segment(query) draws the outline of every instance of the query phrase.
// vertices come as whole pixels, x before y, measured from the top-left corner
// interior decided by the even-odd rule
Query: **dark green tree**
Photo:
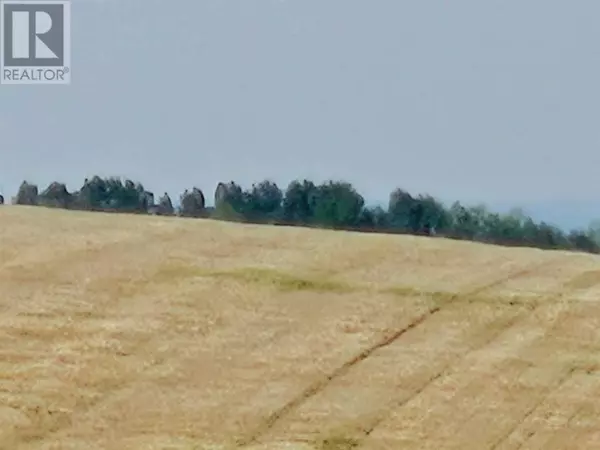
[[[297,180],[291,182],[288,186],[285,193],[282,206],[283,221],[290,223],[295,223],[303,225],[312,223],[314,219],[317,200],[319,193],[317,186],[312,182],[305,179],[301,182]]]
[[[14,200],[13,204],[14,203],[18,205],[28,205],[33,206],[38,205],[38,189],[37,185],[28,183],[27,181],[23,181],[19,188],[17,195]]]
[[[253,185],[249,192],[245,193],[245,198],[246,208],[245,212],[249,219],[264,220],[274,220],[279,218],[281,214],[282,203],[283,199],[283,194],[277,184],[268,180]]]
[[[392,227],[400,232],[408,232],[412,230],[411,216],[414,216],[413,208],[414,210],[415,201],[411,195],[403,189],[397,188],[389,195],[388,211],[388,215],[391,227]]]
[[[329,181],[317,187],[317,193],[316,202],[314,210],[314,217],[315,223],[323,226],[336,228],[353,227],[359,226],[362,210],[365,204],[364,199],[354,188],[350,183],[339,181]]]
[[[191,191],[186,190],[180,197],[180,207],[179,214],[184,217],[205,217],[205,198],[203,192],[198,188],[194,187]]]
[[[57,182],[52,182],[39,196],[38,203],[42,206],[68,209],[72,207],[74,200],[73,196],[68,191],[65,184]]]
[[[412,204],[409,209],[408,224],[410,231],[415,234],[421,234],[430,235],[436,233],[445,233],[449,228],[451,221],[448,213],[442,204],[429,195],[422,195],[412,199]]]
[[[568,239],[574,249],[591,253],[597,253],[600,249],[599,245],[594,241],[592,237],[582,230],[573,230],[568,234]]]
[[[170,216],[174,214],[174,208],[171,199],[167,193],[165,192],[163,196],[159,199],[159,202],[157,206],[157,211],[159,215],[161,215]]]
[[[380,206],[375,207],[367,207],[363,208],[359,221],[359,227],[368,231],[391,231],[390,219],[388,213]]]

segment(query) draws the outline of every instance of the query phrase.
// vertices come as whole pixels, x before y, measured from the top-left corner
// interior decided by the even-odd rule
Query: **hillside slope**
[[[59,211],[12,206],[0,208],[0,448],[12,449],[284,449],[503,449],[600,449],[600,404],[600,258],[588,255],[503,248],[448,240],[242,225],[211,221]]]

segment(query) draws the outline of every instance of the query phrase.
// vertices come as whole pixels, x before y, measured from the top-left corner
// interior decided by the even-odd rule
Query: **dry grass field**
[[[0,449],[324,449],[400,449],[515,450],[600,449],[600,258],[589,255],[504,248],[448,240],[242,225],[212,221],[59,211],[5,205],[0,212]]]

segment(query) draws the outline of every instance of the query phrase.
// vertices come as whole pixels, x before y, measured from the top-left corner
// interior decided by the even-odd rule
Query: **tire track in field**
[[[525,412],[521,419],[493,444],[490,450],[495,450],[499,448],[509,440],[540,407],[543,403],[547,401],[550,397],[579,372],[591,374],[590,369],[584,370],[573,367],[568,375],[560,380],[560,382],[555,388],[550,390]],[[600,285],[600,271],[586,271],[579,274],[572,279],[566,282],[563,286],[568,289],[568,292],[580,290],[588,290]],[[530,438],[534,436],[536,432],[532,432],[527,438],[518,445],[517,449],[522,448]],[[564,341],[564,339],[557,338],[556,341]],[[573,419],[570,417],[569,422]]]
[[[520,450],[537,434],[535,430],[527,434],[527,436],[521,443],[517,444],[516,450]],[[569,417],[565,424],[566,427],[569,427],[572,422],[577,416],[584,408],[580,407],[574,411]],[[529,417],[533,416],[535,410],[528,416],[524,417],[523,421],[518,426],[522,425],[525,420]],[[508,440],[513,433],[517,431],[518,427],[512,433],[508,435],[504,442],[508,442]],[[501,443],[499,443],[498,448],[500,447]]]
[[[575,368],[573,368],[570,377],[566,379],[534,405],[533,407],[526,412],[521,421],[508,431],[491,449],[501,448],[505,444],[509,444],[509,439],[515,435],[520,428],[524,428],[527,420],[533,417],[543,404],[547,402],[550,398],[558,394],[563,387],[574,380],[577,374],[585,376],[593,376],[587,371]],[[538,428],[531,431],[527,432],[525,437],[521,441],[516,444],[515,450],[520,450],[534,438],[538,435],[540,429]],[[579,405],[567,416],[563,426],[568,428],[576,417],[587,407]],[[590,398],[594,398],[594,385],[590,386],[584,386],[585,393],[591,396]],[[581,384],[576,387],[580,388]]]
[[[294,398],[269,416],[267,418],[258,431],[254,433],[251,437],[237,441],[238,446],[244,446],[255,443],[263,434],[272,428],[280,420],[289,414],[305,402],[323,390],[334,380],[344,375],[357,364],[366,359],[375,351],[391,344],[409,331],[422,323],[434,314],[440,311],[441,307],[434,307],[427,312],[419,316],[407,326],[369,347],[337,368],[323,379],[310,386],[299,395]]]
[[[383,409],[383,413],[370,421],[368,425],[364,426],[362,431],[365,438],[372,434],[379,425],[383,422],[391,415],[391,411],[396,410],[402,407],[412,401],[438,380],[453,373],[451,368],[456,365],[458,361],[465,359],[470,354],[488,346],[507,330],[516,324],[523,318],[523,314],[518,314],[507,321],[504,327],[499,329],[485,339],[480,344],[468,349],[467,351],[454,360],[449,362],[437,373],[432,376],[410,395],[400,400],[392,401]]]
[[[547,389],[544,395],[541,396],[525,413],[520,420],[503,435],[491,446],[489,450],[496,450],[506,441],[510,438],[510,437],[528,418],[534,414],[537,409],[565,384],[571,379],[576,371],[576,368],[570,368],[567,372],[560,377],[555,384]]]
[[[378,341],[337,368],[324,378],[311,385],[300,394],[291,400],[268,416],[260,427],[252,435],[237,441],[237,447],[244,447],[256,443],[258,439],[271,429],[280,421],[308,400],[324,390],[330,383],[346,374],[355,366],[368,358],[376,351],[392,344],[402,337],[406,333],[415,328],[454,302],[458,298],[478,295],[485,291],[493,289],[509,281],[527,276],[542,269],[552,266],[564,258],[561,257],[530,266],[514,271],[462,293],[453,294],[442,306],[436,306],[415,318],[411,323]],[[419,391],[423,390],[437,379],[444,375],[444,369],[422,387]],[[373,429],[384,419],[378,419]],[[364,432],[366,436],[371,433]]]
[[[521,320],[530,316],[542,306],[550,302],[559,300],[571,292],[580,289],[588,289],[600,283],[600,277],[597,283],[592,285],[588,282],[589,278],[586,273],[582,274],[581,273],[576,275],[567,281],[561,284],[559,291],[547,298],[548,302],[535,302],[528,314],[524,316],[520,314],[514,317],[507,326],[490,336],[483,344],[471,349],[459,358],[459,361],[467,358],[469,354],[482,349],[489,345],[511,327],[515,325]],[[459,362],[455,360],[444,367],[441,371],[434,375],[416,390],[411,396],[404,398],[400,401],[392,402],[380,416],[372,421],[368,426],[363,429],[363,438],[359,441],[358,446],[362,445],[364,439],[373,433],[377,427],[391,415],[391,411],[400,408],[413,400],[421,394],[430,386],[438,380],[446,376],[451,375],[455,371],[449,370]],[[521,420],[508,434],[493,447],[489,450],[494,450],[505,441],[522,422]],[[576,369],[571,369],[568,374],[559,380],[558,388],[567,381],[572,376]],[[544,396],[531,412],[530,415],[550,395],[556,390],[552,390],[548,395]],[[531,273],[536,270],[524,270],[519,273]],[[501,282],[490,283],[498,286],[502,284]],[[580,282],[585,279],[584,283]],[[480,289],[478,293],[482,293]]]
[[[546,440],[546,445],[548,449],[559,449],[561,450],[567,447],[567,445],[572,445],[572,441],[569,441],[571,436],[565,436],[564,431],[569,430],[574,420],[578,418],[584,412],[588,409],[585,405],[576,408],[568,417],[562,427],[563,433],[555,433]],[[522,442],[518,444],[514,450],[520,450],[533,439],[538,436],[538,432],[537,431],[530,432]],[[570,442],[567,444],[564,442]]]

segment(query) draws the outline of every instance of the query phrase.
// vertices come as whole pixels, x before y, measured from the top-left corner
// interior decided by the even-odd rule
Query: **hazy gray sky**
[[[297,177],[348,179],[371,201],[384,200],[397,185],[416,193],[427,192],[446,200],[484,201],[493,205],[530,204],[560,216],[573,215],[566,209],[552,211],[551,201],[579,200],[582,205],[599,204],[600,130],[600,3],[596,0],[455,0],[448,2],[386,0],[72,0],[72,84],[68,86],[0,86],[0,187],[11,196],[24,178],[44,186],[56,179],[76,190],[87,175],[123,175],[139,181],[157,194],[167,191],[175,198],[186,188],[197,185],[211,198],[217,181],[236,180],[245,186],[268,177],[283,185]],[[581,207],[580,213],[595,217],[595,211]]]

